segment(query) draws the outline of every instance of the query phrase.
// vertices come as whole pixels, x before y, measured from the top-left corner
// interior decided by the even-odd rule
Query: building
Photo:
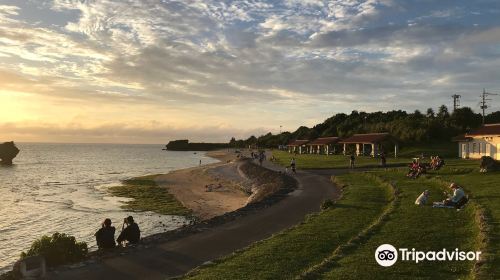
[[[398,148],[397,142],[391,137],[389,133],[371,133],[367,134],[355,134],[352,136],[342,140],[338,142],[343,145],[343,153],[345,156],[348,152],[348,145],[356,145],[355,154],[359,156],[360,155],[369,155],[373,157],[377,156],[381,152],[385,150],[382,148],[388,144],[394,145],[395,158],[397,156],[397,152]]]
[[[310,141],[308,140],[293,140],[287,145],[288,149],[288,152],[291,153],[300,153],[298,154],[306,153],[306,148],[307,148],[306,144]]]
[[[476,130],[460,136],[453,138],[454,141],[458,142],[458,150],[460,158],[464,158],[479,159],[483,156],[489,156],[496,160],[500,160],[500,124],[486,124]]]
[[[323,138],[318,138],[306,144],[309,153],[312,154],[326,154],[326,155],[335,153],[337,149],[336,148],[336,144],[339,142],[340,138],[338,137],[321,137]]]

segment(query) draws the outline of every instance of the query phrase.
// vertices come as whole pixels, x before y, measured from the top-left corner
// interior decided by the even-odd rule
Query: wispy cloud
[[[448,103],[449,95],[458,92],[464,96],[464,105],[476,107],[475,96],[483,87],[500,90],[500,85],[495,74],[500,66],[500,8],[497,1],[487,0],[474,4],[467,1],[443,1],[435,2],[378,0],[236,1],[194,0],[182,1],[90,1],[56,0],[0,6],[0,86],[12,92],[26,92],[48,98],[115,105],[150,106],[151,110],[159,110],[159,104],[172,109],[196,108],[199,113],[223,119],[226,112],[268,112],[268,126],[275,127],[284,122],[288,125],[319,121],[330,114],[341,111],[389,109],[398,108],[413,110]],[[237,118],[227,120],[236,132],[245,121]],[[250,127],[259,127],[259,122],[251,119],[245,123]],[[166,126],[183,122],[173,116]],[[200,121],[199,126],[212,127],[212,123]],[[155,111],[149,118],[153,118],[161,113]]]

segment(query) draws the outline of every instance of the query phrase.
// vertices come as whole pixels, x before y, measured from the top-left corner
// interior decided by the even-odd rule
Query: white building
[[[496,160],[500,160],[500,124],[487,124],[476,130],[459,137],[453,139],[458,142],[459,153],[459,157],[464,158],[479,159],[483,156],[489,156]]]

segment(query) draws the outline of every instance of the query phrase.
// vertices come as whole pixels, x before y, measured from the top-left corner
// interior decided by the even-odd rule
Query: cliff
[[[6,165],[10,165],[12,164],[12,160],[16,157],[19,152],[19,150],[16,146],[13,141],[9,142],[6,142],[2,144],[0,144],[0,164]]]
[[[178,151],[207,151],[219,149],[228,148],[230,144],[224,143],[191,143],[190,144],[188,140],[173,140],[175,141],[170,141],[166,146],[167,150]]]

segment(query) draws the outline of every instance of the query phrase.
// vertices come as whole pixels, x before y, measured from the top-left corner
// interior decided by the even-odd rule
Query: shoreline
[[[231,222],[240,220],[252,214],[256,214],[287,197],[292,192],[296,190],[299,184],[296,179],[280,172],[265,168],[253,163],[247,158],[236,162],[232,162],[233,155],[229,152],[225,151],[216,151],[212,152],[207,152],[206,155],[222,161],[201,166],[178,170],[161,176],[166,176],[172,173],[179,172],[186,172],[192,170],[203,170],[216,168],[230,164],[246,163],[247,169],[254,176],[262,175],[259,180],[265,192],[254,192],[254,194],[260,194],[254,200],[250,201],[251,194],[245,194],[244,206],[201,220],[192,220],[192,223],[180,227],[166,232],[149,235],[141,238],[141,242],[137,245],[125,247],[118,247],[111,251],[97,251],[89,252],[88,257],[85,261],[79,263],[75,263],[49,268],[49,274],[55,275],[68,272],[74,269],[79,269],[84,267],[91,266],[97,262],[105,261],[120,256],[122,257],[144,251],[147,251],[161,244],[182,239],[200,233],[213,230]],[[274,177],[272,183],[262,184],[262,181],[268,181],[269,177]],[[268,188],[273,182],[275,186],[272,188]]]
[[[247,205],[250,190],[246,186],[251,184],[250,180],[246,178],[239,172],[239,168],[242,163],[236,156],[229,151],[218,150],[206,152],[205,155],[216,159],[220,162],[207,164],[189,168],[177,170],[155,177],[155,181],[159,187],[165,188],[172,195],[186,208],[192,211],[192,215],[201,220],[205,220],[231,212]]]

